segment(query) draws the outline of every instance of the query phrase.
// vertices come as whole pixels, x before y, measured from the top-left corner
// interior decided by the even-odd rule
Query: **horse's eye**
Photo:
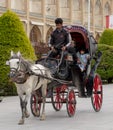
[[[19,61],[16,63],[19,64]]]

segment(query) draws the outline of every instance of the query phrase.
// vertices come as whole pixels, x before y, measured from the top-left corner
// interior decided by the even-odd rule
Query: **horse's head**
[[[20,70],[21,68],[22,59],[21,58],[21,54],[19,51],[16,55],[12,50],[11,52],[11,56],[9,60],[7,62],[6,60],[6,65],[9,65],[10,69],[10,75],[9,73],[10,78],[14,78]]]

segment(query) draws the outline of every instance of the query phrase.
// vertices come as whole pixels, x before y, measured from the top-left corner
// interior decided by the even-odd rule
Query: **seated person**
[[[90,57],[91,56],[87,53],[85,53],[85,49],[83,47],[77,54],[78,59],[77,63],[81,70],[82,73],[86,68],[87,62]]]
[[[51,48],[51,52],[48,57],[52,58],[57,56],[57,55],[61,54],[62,50],[63,52],[66,51],[72,54],[74,60],[77,58],[75,49],[73,49],[75,48],[70,46],[71,36],[70,37],[69,32],[66,31],[63,27],[63,20],[61,18],[57,18],[55,21],[56,27],[56,29],[52,32],[51,37],[49,41],[49,44]]]

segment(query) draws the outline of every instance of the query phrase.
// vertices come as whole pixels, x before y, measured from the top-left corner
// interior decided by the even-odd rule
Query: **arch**
[[[30,40],[34,48],[35,47],[37,46],[40,45],[41,39],[41,33],[37,25],[34,25],[32,29],[31,28],[30,36]]]
[[[102,12],[102,5],[100,0],[96,0],[95,7],[95,16],[94,14],[95,20],[95,27],[102,27],[103,26],[102,21],[102,17],[103,19],[102,15],[103,17]]]
[[[111,13],[111,8],[109,3],[107,2],[106,1],[104,8],[104,14],[106,15],[110,15]]]
[[[97,0],[95,4],[95,14],[102,14],[102,5],[100,0]]]
[[[48,43],[50,36],[53,31],[53,29],[54,28],[50,27],[47,32],[46,37],[46,43]]]

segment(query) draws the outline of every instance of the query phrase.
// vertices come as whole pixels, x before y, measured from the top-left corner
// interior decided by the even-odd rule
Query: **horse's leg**
[[[46,97],[46,93],[47,89],[46,91],[47,87],[44,87],[48,85],[47,84],[43,86],[42,87],[42,94],[43,100],[42,98],[43,102],[42,113],[41,112],[40,120],[45,120],[46,116],[45,118],[45,107]],[[44,81],[43,80],[43,82],[44,82]]]
[[[18,125],[24,124],[25,112],[24,113],[25,109],[24,105],[25,107],[24,103],[23,98],[22,100],[23,96],[18,97],[20,98],[20,103],[22,114],[22,116],[18,124],[20,124]]]
[[[27,118],[31,115],[28,113],[27,107],[29,96],[30,95],[26,95],[25,98],[24,102],[25,106],[25,112],[24,110],[25,114],[26,119]]]

